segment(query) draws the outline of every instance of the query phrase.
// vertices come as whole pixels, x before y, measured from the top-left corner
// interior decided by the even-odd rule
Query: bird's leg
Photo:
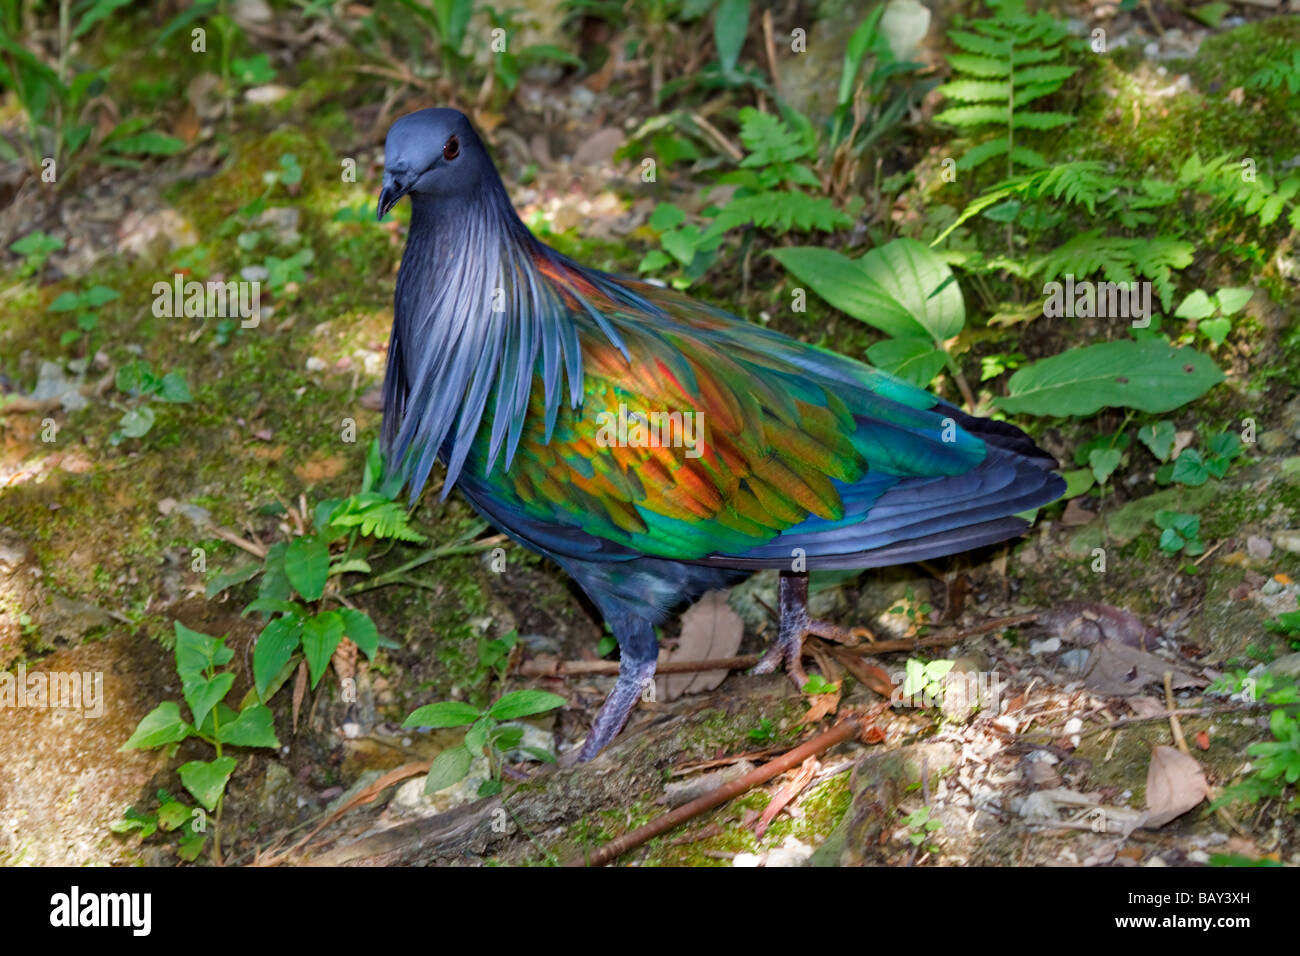
[[[864,628],[844,628],[828,622],[811,619],[807,613],[808,574],[782,571],[779,580],[779,611],[780,619],[778,635],[752,672],[756,674],[770,673],[783,663],[787,673],[801,691],[808,679],[801,662],[804,639],[810,634],[841,643],[854,644],[860,636],[871,637],[870,632]]]
[[[653,626],[643,620],[627,620],[622,627],[610,623],[620,647],[619,676],[613,689],[606,699],[575,759],[561,763],[588,761],[597,755],[622,729],[634,707],[654,678],[658,653],[657,640]]]

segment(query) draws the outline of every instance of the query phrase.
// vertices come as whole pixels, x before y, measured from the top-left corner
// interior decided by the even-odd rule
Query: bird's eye
[[[460,145],[457,136],[453,136],[445,143],[443,151],[444,159],[449,161],[456,159],[460,152]]]

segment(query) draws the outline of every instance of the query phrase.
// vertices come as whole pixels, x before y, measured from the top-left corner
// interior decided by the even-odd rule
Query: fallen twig
[[[865,717],[853,716],[784,755],[732,781],[693,801],[609,842],[585,858],[572,858],[566,866],[603,866],[644,843],[784,772],[800,765],[807,759],[855,736],[863,730]]]

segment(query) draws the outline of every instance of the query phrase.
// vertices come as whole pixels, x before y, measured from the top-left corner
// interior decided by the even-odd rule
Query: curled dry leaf
[[[1147,796],[1148,812],[1142,825],[1147,828],[1156,828],[1164,825],[1201,803],[1208,793],[1208,784],[1199,763],[1192,757],[1171,746],[1158,746],[1153,750],[1147,778]]]

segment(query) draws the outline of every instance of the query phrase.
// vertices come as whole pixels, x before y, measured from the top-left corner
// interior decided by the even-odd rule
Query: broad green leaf
[[[376,625],[367,613],[351,608],[342,608],[337,611],[343,621],[344,635],[355,643],[366,655],[368,659],[372,659],[378,648],[379,636]]]
[[[1171,453],[1176,435],[1176,430],[1172,422],[1164,419],[1151,425],[1144,426],[1138,430],[1138,439],[1162,462],[1167,461]]]
[[[567,704],[566,698],[549,692],[533,690],[521,690],[506,694],[493,704],[488,715],[497,720],[511,720],[545,712]]]
[[[834,307],[896,338],[926,334],[904,307],[876,282],[868,276],[859,263],[831,250],[814,247],[793,247],[773,250],[771,254],[799,281],[811,287],[814,292]]]
[[[1248,288],[1225,287],[1218,290],[1215,297],[1219,307],[1219,311],[1225,316],[1231,316],[1242,310],[1253,296],[1253,290]]]
[[[158,395],[163,401],[171,403],[188,403],[192,401],[192,396],[184,377],[181,373],[173,371],[168,373],[162,378]]]
[[[217,736],[224,744],[253,747],[279,747],[280,743],[275,733],[273,715],[270,709],[263,704],[255,703],[240,711],[235,721],[228,724],[222,724],[218,730]]]
[[[47,311],[56,312],[73,311],[79,307],[82,299],[78,293],[68,291],[62,293],[52,301]]]
[[[930,247],[914,239],[900,238],[870,251],[860,259],[860,265],[867,275],[908,312],[915,323],[939,345],[960,332],[964,325],[965,314],[962,294],[947,263]]]
[[[1175,312],[1175,317],[1187,319],[1202,319],[1214,314],[1215,308],[1214,301],[1203,290],[1195,290],[1184,299]]]
[[[343,620],[336,611],[325,611],[303,621],[302,639],[303,652],[308,662],[311,678],[311,686],[314,688],[328,665],[343,635]]]
[[[1100,484],[1105,484],[1113,473],[1120,463],[1123,452],[1118,448],[1093,449],[1089,455],[1089,465],[1096,481]]]
[[[183,740],[191,732],[191,727],[181,716],[179,706],[175,701],[164,701],[141,720],[127,742],[120,747],[119,751],[154,748]]]
[[[178,768],[178,772],[185,787],[209,812],[214,811],[217,803],[237,763],[235,758],[226,756],[209,761],[191,761]]]
[[[174,652],[177,672],[183,680],[187,680],[202,677],[205,670],[223,666],[233,658],[233,650],[224,645],[224,638],[213,637],[190,629],[178,621],[174,621],[175,645]]]
[[[462,702],[446,701],[423,706],[415,710],[403,723],[403,727],[410,728],[417,727],[446,728],[470,725],[480,717],[480,709]]]
[[[749,0],[721,0],[716,9],[714,24],[714,39],[723,73],[730,74],[735,71],[748,28],[750,9]]]
[[[258,563],[249,563],[217,574],[208,581],[206,588],[206,598],[211,599],[230,587],[249,580],[262,570],[262,565]]]
[[[1210,478],[1210,472],[1198,451],[1194,449],[1186,449],[1175,459],[1172,475],[1172,481],[1191,487],[1198,487],[1204,484]]]
[[[1009,394],[994,403],[1005,411],[1043,415],[1088,416],[1103,407],[1127,407],[1153,413],[1167,412],[1198,398],[1225,377],[1209,358],[1191,349],[1177,349],[1157,340],[1135,341],[1123,340],[1069,350],[1016,371],[1008,383]]]
[[[305,601],[317,601],[322,596],[329,572],[329,548],[327,543],[315,535],[295,538],[289,545],[284,557],[284,569],[289,581]]]
[[[910,336],[902,338],[891,338],[875,343],[867,349],[867,357],[873,365],[921,388],[926,388],[946,363],[946,354],[937,348],[929,337]]]
[[[152,428],[156,419],[155,412],[146,405],[129,411],[123,415],[119,422],[119,427],[123,436],[129,438],[139,438],[147,434]]]
[[[467,776],[472,762],[472,756],[464,746],[458,746],[439,753],[433,760],[426,781],[424,793],[432,794],[456,784]]]
[[[182,689],[186,702],[190,709],[194,726],[201,726],[213,707],[226,696],[234,682],[234,674],[227,672],[215,675],[212,679],[206,679],[201,676],[195,676],[183,682]]]
[[[294,615],[273,619],[264,627],[255,645],[253,658],[254,680],[259,695],[263,700],[267,699],[267,689],[270,683],[284,667],[300,643],[303,626],[302,620]]]

